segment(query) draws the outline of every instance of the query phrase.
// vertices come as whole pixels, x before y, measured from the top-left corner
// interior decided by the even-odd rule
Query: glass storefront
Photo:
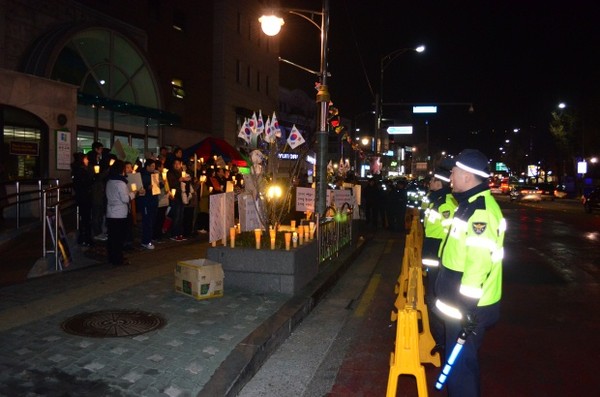
[[[0,166],[3,170],[2,178],[6,180],[38,179],[47,177],[47,170],[41,165],[47,162],[47,155],[43,149],[48,141],[48,128],[41,120],[34,115],[21,109],[5,106],[0,106],[0,126],[3,132],[0,136]]]

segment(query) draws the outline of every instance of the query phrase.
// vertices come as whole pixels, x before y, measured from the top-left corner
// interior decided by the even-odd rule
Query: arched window
[[[77,150],[86,152],[90,150],[93,141],[100,141],[107,147],[111,147],[117,139],[123,144],[132,146],[138,153],[138,157],[143,158],[146,151],[156,153],[159,145],[159,129],[166,113],[161,111],[159,91],[151,72],[150,67],[138,49],[125,37],[113,30],[95,27],[77,32],[68,39],[59,53],[53,66],[50,78],[79,86],[77,121],[78,125],[77,138]]]
[[[160,108],[158,92],[150,71],[143,57],[129,41],[117,32],[105,29],[95,28],[78,32],[68,41],[60,52],[55,63],[50,78],[79,86],[82,93],[156,109]]]

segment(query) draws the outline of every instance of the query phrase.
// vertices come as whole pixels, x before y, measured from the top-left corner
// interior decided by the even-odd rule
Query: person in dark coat
[[[87,155],[89,159],[89,168],[94,178],[94,182],[92,185],[92,232],[95,238],[99,240],[106,241],[107,237],[104,233],[104,225],[106,209],[106,201],[105,190],[106,180],[108,176],[108,171],[110,164],[110,151],[104,148],[102,142],[93,142],[92,149]]]
[[[85,246],[90,246],[93,244],[92,235],[92,186],[94,182],[94,178],[89,169],[89,159],[83,152],[78,152],[73,154],[74,160],[71,165],[72,175],[73,189],[75,193],[75,200],[79,210],[79,231],[77,240],[78,244]]]
[[[142,247],[151,250],[155,248],[152,242],[154,234],[154,225],[156,221],[158,208],[159,194],[153,195],[153,182],[152,177],[156,172],[155,168],[157,163],[152,159],[146,159],[145,165],[141,169],[140,174],[142,181],[142,189],[137,198],[137,206],[138,210],[142,215],[142,232],[141,243]],[[156,188],[160,188],[160,186],[156,186]]]

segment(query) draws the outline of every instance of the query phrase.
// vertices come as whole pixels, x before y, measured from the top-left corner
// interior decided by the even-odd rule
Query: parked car
[[[554,200],[554,189],[553,185],[549,184],[541,184],[539,185],[516,185],[511,189],[510,194],[510,200],[531,201]]]
[[[596,187],[596,188],[582,197],[582,202],[584,209],[587,213],[591,213],[595,209],[600,209],[600,187]]]

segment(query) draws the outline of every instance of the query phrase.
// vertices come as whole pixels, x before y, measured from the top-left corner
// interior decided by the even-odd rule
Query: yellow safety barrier
[[[419,358],[418,341],[419,337],[417,319],[417,314],[416,310],[406,309],[399,312],[399,320],[397,324],[396,340],[394,352],[391,353],[390,362],[390,369],[386,397],[395,397],[397,394],[398,377],[403,374],[415,376],[417,384],[418,396],[428,396],[424,365],[420,364]]]
[[[419,357],[421,363],[430,363],[438,367],[441,365],[439,353],[431,354],[432,349],[436,346],[430,331],[428,310],[424,300],[424,289],[422,272],[422,268],[414,266],[410,268],[409,287],[407,293],[407,301],[406,308],[411,309],[416,311],[421,320],[422,330],[419,334]]]
[[[436,346],[430,331],[428,310],[424,298],[423,274],[421,260],[421,254],[423,242],[423,229],[420,222],[418,210],[414,209],[407,215],[406,223],[410,223],[410,231],[406,238],[405,247],[400,273],[395,288],[396,298],[394,305],[397,311],[392,310],[391,321],[397,321],[395,348],[391,354],[387,396],[396,396],[398,377],[403,374],[412,375],[416,378],[419,396],[427,396],[427,390],[424,367],[421,363],[430,363],[439,368],[441,362],[439,353],[431,354],[432,349]],[[419,332],[419,319],[421,323],[422,332]]]

